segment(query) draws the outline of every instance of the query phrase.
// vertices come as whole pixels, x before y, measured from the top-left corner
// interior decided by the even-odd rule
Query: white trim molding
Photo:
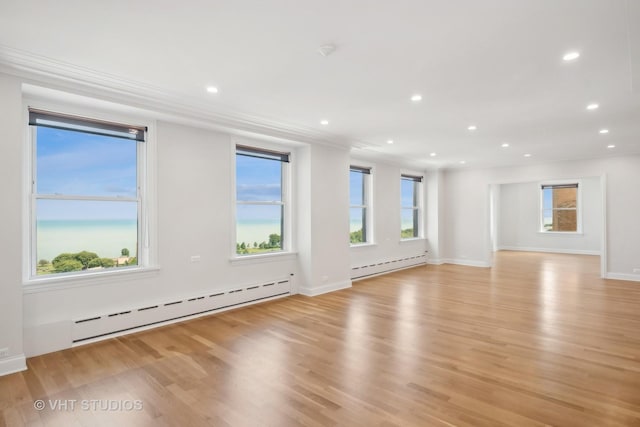
[[[461,259],[442,259],[441,262],[443,264],[452,264],[464,266],[478,267],[487,268],[491,267],[491,263],[486,261],[473,260]]]
[[[609,272],[605,274],[605,279],[618,280],[631,281],[640,282],[640,274],[635,274],[615,273]]]
[[[554,253],[565,254],[588,255],[595,255],[599,256],[601,251],[593,250],[565,249],[549,248],[522,247],[510,246],[499,246],[497,251],[516,251],[531,252]]]
[[[26,359],[25,354],[17,355],[2,359],[0,359],[0,376],[8,375],[10,374],[27,370]]]
[[[331,292],[351,288],[352,286],[352,280],[346,280],[329,284],[312,288],[303,286],[299,288],[299,293],[303,295],[312,297]]]

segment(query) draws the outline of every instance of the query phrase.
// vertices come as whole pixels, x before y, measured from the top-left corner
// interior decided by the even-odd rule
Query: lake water
[[[81,221],[59,220],[40,220],[37,225],[37,245],[38,249],[37,260],[44,259],[50,261],[58,255],[65,252],[79,252],[84,250],[97,253],[100,257],[109,258],[115,258],[121,255],[121,249],[126,248],[130,250],[130,256],[136,256],[137,238],[137,220],[91,220]]]
[[[50,261],[58,255],[65,252],[79,252],[84,250],[97,253],[100,257],[109,258],[119,257],[123,248],[129,249],[131,257],[136,255],[137,239],[137,222],[133,220],[89,220],[85,221],[57,220],[40,220],[37,225],[38,260],[43,259]],[[270,234],[280,234],[280,221],[266,220],[264,221],[243,221],[238,224],[237,237],[237,243],[245,242],[251,245],[255,243],[268,242]],[[352,223],[349,231],[354,231],[360,228],[360,224]]]

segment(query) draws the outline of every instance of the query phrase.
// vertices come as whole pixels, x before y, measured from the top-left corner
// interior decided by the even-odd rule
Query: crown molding
[[[0,72],[24,79],[29,83],[36,85],[43,85],[56,90],[68,91],[78,95],[94,97],[109,101],[141,108],[148,111],[161,113],[166,119],[207,128],[212,128],[246,136],[324,145],[341,149],[346,149],[368,147],[366,143],[269,118],[226,109],[215,108],[194,97],[171,91],[145,83],[83,67],[6,46],[0,44]]]

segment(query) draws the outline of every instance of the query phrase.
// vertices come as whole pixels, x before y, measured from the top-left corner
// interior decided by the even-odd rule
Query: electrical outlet
[[[0,350],[0,358],[8,357],[9,355],[9,349],[7,348],[3,348],[1,349]]]

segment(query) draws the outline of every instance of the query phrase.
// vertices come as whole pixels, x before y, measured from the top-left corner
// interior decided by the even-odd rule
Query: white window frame
[[[292,178],[295,159],[295,154],[291,148],[261,141],[249,140],[241,138],[232,138],[231,145],[231,173],[232,177],[231,181],[232,209],[231,222],[231,263],[250,261],[264,261],[273,258],[288,257],[295,254],[294,241],[292,234],[293,226],[291,193],[292,194]],[[237,201],[236,178],[237,174],[236,167],[237,149],[239,145],[261,151],[283,153],[288,154],[289,162],[282,162],[281,201]],[[237,254],[237,208],[238,204],[251,205],[282,205],[282,234],[281,238],[282,250],[256,254]]]
[[[365,169],[369,171],[369,173],[363,173],[363,191],[364,205],[349,205],[349,208],[363,208],[365,212],[364,218],[365,222],[363,226],[365,232],[363,235],[365,241],[360,243],[350,243],[350,246],[355,247],[366,245],[374,245],[374,239],[373,214],[372,210],[373,202],[372,204],[373,192],[373,183],[374,168],[369,165],[365,165],[355,162],[350,165],[349,173],[351,173],[352,168],[361,169]]]
[[[415,203],[417,203],[410,208],[417,212],[417,221],[418,231],[416,236],[403,238],[400,234],[400,241],[408,241],[422,239],[424,238],[424,220],[423,216],[424,210],[424,198],[423,194],[424,190],[424,182],[425,178],[423,173],[407,172],[402,171],[400,178],[400,190],[403,177],[409,177],[420,178],[420,181],[414,181],[416,198]],[[402,232],[402,213],[405,209],[409,209],[409,206],[403,206],[401,195],[400,197],[400,224],[399,231]]]
[[[582,223],[582,181],[578,179],[563,180],[543,181],[538,183],[537,190],[539,193],[539,203],[538,218],[539,216],[538,232],[542,234],[553,235],[579,235],[583,234]],[[577,223],[576,225],[577,231],[557,231],[545,230],[544,225],[544,193],[543,186],[564,185],[568,185],[571,184],[577,184],[576,199],[576,219]],[[562,209],[565,210],[575,210],[572,208],[570,209]]]
[[[28,220],[24,222],[23,234],[25,243],[23,250],[23,283],[26,293],[35,293],[52,289],[65,289],[109,282],[120,276],[156,274],[159,269],[157,255],[157,220],[155,191],[156,185],[156,161],[155,122],[141,115],[129,114],[127,107],[109,104],[109,111],[96,109],[81,105],[58,102],[54,99],[48,100],[25,98],[23,102],[23,122],[25,127],[24,184],[24,200],[23,209]],[[37,261],[36,216],[36,200],[44,199],[59,200],[103,200],[108,201],[108,197],[61,195],[36,195],[36,169],[37,126],[28,125],[29,108],[54,112],[84,119],[113,123],[128,124],[133,123],[137,126],[147,128],[145,142],[137,142],[137,196],[130,201],[138,201],[138,232],[137,265],[102,270],[82,271],[36,276]],[[95,105],[101,105],[101,101],[95,100]],[[71,101],[75,100],[75,96],[68,96]],[[115,199],[122,202],[123,197]]]

